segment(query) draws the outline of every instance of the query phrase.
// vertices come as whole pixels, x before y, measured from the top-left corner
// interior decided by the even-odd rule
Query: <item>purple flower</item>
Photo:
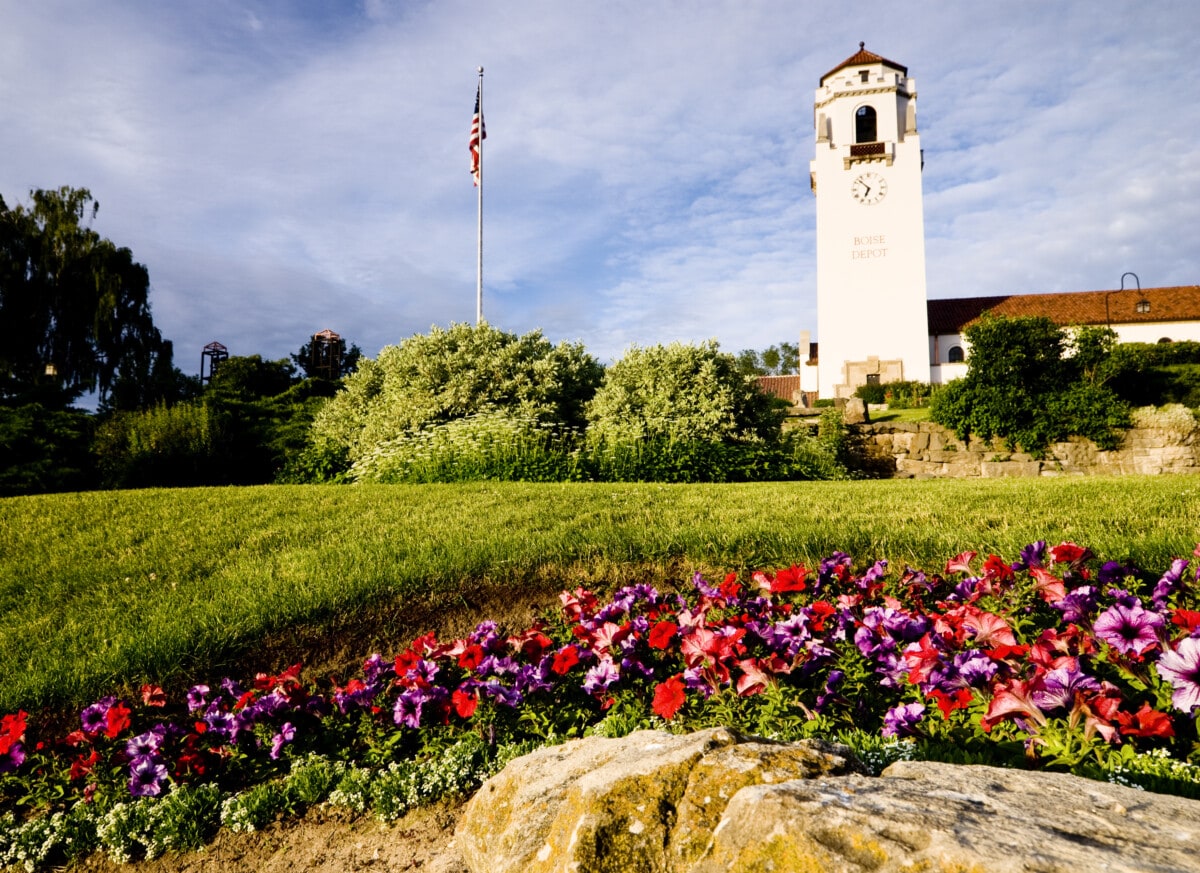
[[[373,682],[382,678],[388,678],[394,674],[394,662],[385,660],[380,654],[376,653],[370,656],[364,661],[363,668],[364,676],[367,682]]]
[[[1193,636],[1184,639],[1172,650],[1165,652],[1157,661],[1157,669],[1160,676],[1170,681],[1174,688],[1172,699],[1174,707],[1187,714],[1200,705],[1200,638]]]
[[[1069,592],[1063,599],[1050,605],[1063,613],[1063,621],[1067,623],[1075,623],[1086,620],[1094,611],[1098,604],[1099,591],[1092,586],[1081,586]]]
[[[214,711],[210,710],[205,716],[204,720],[208,727],[208,732],[230,743],[235,739],[239,729],[237,720],[232,714],[219,711]]]
[[[130,794],[136,797],[159,796],[165,786],[168,774],[167,768],[152,756],[142,756],[131,761],[129,786]]]
[[[1182,581],[1183,574],[1189,565],[1188,561],[1184,559],[1175,559],[1167,573],[1162,576],[1155,586],[1151,598],[1154,608],[1161,610],[1166,608],[1169,598],[1178,591]]]
[[[619,670],[612,660],[603,659],[587,671],[583,684],[583,690],[589,694],[594,694],[602,690],[606,690],[620,678]]]
[[[395,723],[400,726],[416,729],[420,727],[423,703],[427,700],[424,693],[418,689],[412,689],[402,693],[398,696],[393,709],[393,718]]]
[[[1020,552],[1020,560],[1011,566],[1014,571],[1044,567],[1046,543],[1043,539],[1022,548]]]
[[[241,685],[234,679],[227,677],[221,681],[221,689],[231,698],[236,700],[243,696],[245,691]]]
[[[874,564],[862,577],[858,583],[858,587],[865,589],[878,582],[887,574],[888,562],[886,559],[881,559]]]
[[[960,681],[954,688],[941,687],[943,691],[948,693],[961,687],[981,688],[989,683],[1000,669],[994,660],[983,652],[978,650],[969,650],[955,654],[953,661],[953,667]]]
[[[1098,616],[1093,625],[1094,634],[1122,654],[1133,653],[1139,655],[1159,641],[1159,631],[1164,627],[1164,619],[1160,614],[1145,610],[1140,604],[1131,606],[1117,604],[1106,610]]]
[[[84,709],[81,714],[81,722],[83,730],[87,733],[96,733],[105,729],[106,725],[106,717],[109,710],[116,702],[116,698],[112,696],[107,696]]]
[[[273,737],[270,758],[275,761],[280,757],[283,747],[294,740],[296,730],[293,724],[289,722],[285,722],[281,727],[278,733]]]
[[[151,730],[130,739],[126,745],[126,752],[131,759],[153,755],[158,749],[163,738],[158,732]]]
[[[1124,564],[1114,561],[1107,561],[1100,568],[1098,574],[1098,581],[1101,586],[1114,585],[1123,581],[1128,577],[1136,574],[1136,568],[1131,564]]]
[[[1041,711],[1050,712],[1059,708],[1070,708],[1074,706],[1076,692],[1097,691],[1101,688],[1096,680],[1079,671],[1063,666],[1048,672],[1043,679],[1043,688],[1032,693],[1032,701]]]
[[[0,774],[10,773],[16,771],[23,763],[26,756],[22,744],[18,742],[12,744],[6,753],[0,755]]]
[[[926,707],[920,703],[910,703],[893,707],[885,714],[882,735],[888,737],[903,737],[913,735],[922,718]]]
[[[199,684],[189,688],[186,696],[189,712],[194,712],[203,709],[208,705],[207,696],[210,692],[209,685]]]

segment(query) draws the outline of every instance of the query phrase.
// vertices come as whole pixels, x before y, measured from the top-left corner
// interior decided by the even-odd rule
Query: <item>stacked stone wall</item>
[[[1134,427],[1125,432],[1116,450],[1100,450],[1092,441],[1077,437],[1050,445],[1042,458],[1006,448],[1002,440],[958,439],[954,432],[932,422],[879,422],[848,425],[864,468],[877,475],[899,478],[979,478],[1200,473],[1200,424],[1185,406],[1134,410]]]

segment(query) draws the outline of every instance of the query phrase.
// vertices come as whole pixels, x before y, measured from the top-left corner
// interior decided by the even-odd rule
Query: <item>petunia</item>
[[[882,735],[888,737],[904,737],[914,734],[925,712],[925,705],[918,703],[909,703],[891,708],[885,714]]]
[[[202,684],[198,684],[189,689],[186,696],[189,712],[194,712],[206,708],[208,701],[207,699],[210,692],[209,686]]]
[[[294,740],[296,731],[295,726],[289,722],[285,722],[274,736],[272,740],[272,745],[269,756],[272,760],[276,760],[281,756],[284,745],[291,743]]]
[[[1160,614],[1146,610],[1139,605],[1129,606],[1118,604],[1106,610],[1097,617],[1093,625],[1093,631],[1096,637],[1107,643],[1119,653],[1140,655],[1159,641],[1159,634],[1164,626],[1164,619]]]
[[[130,768],[129,791],[135,797],[151,797],[160,795],[164,789],[168,775],[167,768],[154,757],[150,756],[133,759]]]
[[[1164,653],[1158,660],[1156,666],[1159,675],[1171,682],[1174,689],[1172,699],[1173,705],[1182,712],[1189,713],[1200,706],[1200,637],[1186,637],[1175,648]]]
[[[140,689],[144,705],[152,707],[164,707],[166,704],[166,695],[164,691],[160,686],[151,684],[143,684]]]
[[[153,731],[148,731],[129,740],[126,745],[126,752],[131,759],[152,755],[158,750],[162,739],[161,735]]]
[[[650,632],[649,637],[649,644],[653,649],[663,650],[667,649],[678,628],[675,624],[669,621],[664,620],[657,623]]]
[[[1060,708],[1070,709],[1074,706],[1077,693],[1100,691],[1100,685],[1096,680],[1080,671],[1066,666],[1062,666],[1052,670],[1043,677],[1041,688],[1033,692],[1032,698],[1037,707],[1044,712],[1051,712]]]
[[[397,698],[393,708],[393,721],[399,726],[417,729],[421,725],[422,708],[425,698],[424,693],[417,688],[401,693]]]
[[[1157,737],[1167,739],[1174,737],[1174,732],[1171,717],[1167,714],[1151,708],[1147,703],[1143,702],[1140,709],[1136,713],[1118,712],[1114,715],[1120,726],[1121,733],[1128,736],[1135,736],[1151,738]]]
[[[104,730],[106,726],[106,717],[109,710],[116,701],[115,697],[108,696],[98,701],[85,708],[81,713],[81,722],[83,730],[89,734],[96,734]]]
[[[1069,624],[1084,621],[1093,613],[1098,604],[1099,593],[1094,586],[1081,586],[1072,590],[1059,600],[1051,604],[1056,609],[1062,612],[1063,621]]]
[[[1183,575],[1189,565],[1188,561],[1184,559],[1175,559],[1170,568],[1158,581],[1152,593],[1151,600],[1155,609],[1165,609],[1169,600],[1180,588]]]
[[[557,675],[564,675],[580,662],[579,651],[575,645],[569,644],[556,652],[553,657],[551,669]]]
[[[686,697],[684,680],[679,676],[674,676],[656,686],[651,709],[654,713],[667,720],[671,720],[683,705]]]
[[[619,669],[611,659],[602,659],[586,672],[582,688],[589,694],[595,694],[600,691],[606,690],[620,678]]]
[[[454,690],[451,699],[454,710],[458,716],[464,719],[470,719],[476,710],[478,703],[478,696],[461,688]]]

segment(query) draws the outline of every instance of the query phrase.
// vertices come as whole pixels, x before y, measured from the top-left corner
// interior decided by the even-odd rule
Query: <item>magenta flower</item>
[[[156,753],[162,740],[161,734],[154,731],[149,731],[130,739],[126,746],[126,752],[131,759],[150,756]]]
[[[1157,668],[1159,675],[1171,682],[1174,688],[1172,699],[1174,706],[1186,714],[1200,705],[1200,638],[1194,636],[1183,639],[1174,650],[1167,651],[1158,659]]]
[[[418,689],[414,689],[400,694],[397,698],[393,711],[393,719],[397,725],[416,729],[420,727],[422,712],[422,707],[425,700],[425,694]]]
[[[1093,631],[1097,637],[1122,654],[1141,654],[1159,641],[1159,633],[1164,625],[1163,617],[1158,613],[1145,610],[1140,604],[1126,605],[1118,603],[1101,613],[1094,622]]]
[[[26,757],[22,743],[16,742],[11,745],[6,752],[0,755],[0,774],[10,773],[16,771],[24,762]]]
[[[620,678],[619,670],[612,660],[603,659],[587,671],[583,685],[583,690],[589,694],[594,694],[599,691],[606,690]]]

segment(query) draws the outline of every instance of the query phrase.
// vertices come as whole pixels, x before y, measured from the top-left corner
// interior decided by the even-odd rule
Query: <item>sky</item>
[[[91,226],[148,266],[153,316],[184,372],[198,373],[203,345],[219,340],[234,354],[284,358],[316,331],[331,328],[370,355],[411,335],[476,318],[476,203],[467,145],[479,65],[484,71],[484,314],[494,327],[581,343],[604,363],[632,345],[717,339],[724,350],[762,349],[816,328],[815,202],[807,175],[814,152],[813,97],[821,76],[857,51],[859,45],[907,67],[917,83],[923,171],[928,294],[933,298],[1118,288],[1127,270],[1146,288],[1200,283],[1200,102],[1197,98],[1200,4],[1191,0],[817,3],[806,0],[535,2],[371,0],[0,0],[0,193],[11,207],[39,188],[88,187],[101,207]]]

